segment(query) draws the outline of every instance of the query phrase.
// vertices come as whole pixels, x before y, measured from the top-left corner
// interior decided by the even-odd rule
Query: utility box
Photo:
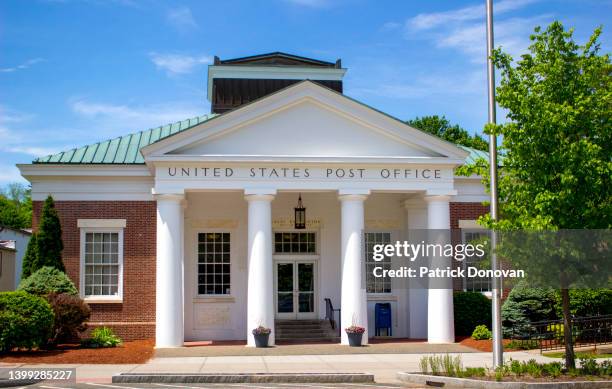
[[[392,336],[392,320],[391,303],[375,303],[375,336]],[[380,333],[384,331],[384,335]]]

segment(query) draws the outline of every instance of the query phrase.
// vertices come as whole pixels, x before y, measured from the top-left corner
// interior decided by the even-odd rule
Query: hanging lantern
[[[302,203],[301,195],[300,193],[298,200],[298,204],[296,208],[295,206],[295,219],[294,228],[297,229],[305,229],[306,227],[306,212],[305,208]]]

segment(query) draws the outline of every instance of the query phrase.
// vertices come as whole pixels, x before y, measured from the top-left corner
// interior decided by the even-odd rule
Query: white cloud
[[[486,50],[485,7],[483,3],[458,9],[441,12],[419,14],[407,20],[405,25],[404,32],[406,39],[420,39],[431,40],[436,48],[456,50],[466,55],[470,62],[478,64],[486,62]],[[496,18],[494,28],[495,47],[501,46],[504,51],[516,57],[526,51],[529,45],[529,36],[535,26],[552,20],[552,15],[537,15],[526,17],[506,15],[512,11],[519,10],[539,0],[503,0],[494,4],[494,10]]]
[[[124,135],[129,132],[158,126],[194,117],[202,114],[205,110],[205,106],[196,106],[191,103],[175,103],[157,104],[145,106],[133,106],[94,102],[88,101],[84,99],[74,99],[69,103],[73,112],[86,118],[96,118],[96,126],[114,135]],[[115,134],[118,131],[122,132]]]
[[[3,147],[2,150],[8,152],[26,154],[32,156],[38,157],[47,155],[54,154],[64,149],[62,148],[45,147],[29,146],[9,146],[7,147]]]
[[[199,56],[193,56],[176,54],[160,53],[153,52],[149,54],[151,60],[156,66],[159,69],[164,70],[169,74],[184,74],[191,73],[196,67],[204,64],[208,64],[212,62],[212,57],[203,55]]]
[[[198,28],[198,25],[189,7],[185,6],[169,10],[166,16],[166,21],[180,32],[186,32]]]
[[[387,98],[400,99],[419,99],[430,96],[465,95],[473,95],[481,93],[485,86],[484,78],[487,75],[480,71],[473,71],[457,75],[447,74],[449,73],[425,74],[416,76],[405,82],[395,79],[392,81],[385,81],[377,82],[375,87],[356,88],[352,88],[347,92],[357,96],[373,95]]]
[[[19,70],[23,70],[28,68],[40,62],[42,62],[45,60],[41,58],[34,58],[26,61],[18,65],[12,67],[0,68],[0,73],[11,73]]]
[[[10,109],[6,106],[0,105],[0,151],[7,153],[11,153],[26,154],[30,156],[39,156],[51,154],[58,151],[58,148],[40,146],[36,144],[42,138],[44,142],[45,138],[36,136],[37,131],[26,130],[21,126],[27,125],[34,116]]]
[[[425,30],[434,28],[445,25],[449,23],[467,22],[477,20],[481,20],[485,18],[485,7],[482,3],[478,5],[470,6],[454,10],[434,13],[425,13],[419,14],[414,17],[407,20],[406,26],[414,30]],[[508,12],[519,9],[538,0],[503,0],[494,4],[494,11],[495,15],[499,15]]]
[[[21,175],[19,171],[15,165],[9,164],[0,164],[0,185],[5,186],[6,184],[15,182],[28,183]]]
[[[475,63],[482,63],[486,62],[486,32],[484,23],[473,23],[453,28],[447,33],[438,35],[434,39],[437,47],[442,48],[449,48],[458,50],[468,55],[471,61]],[[529,43],[529,36],[535,26],[550,21],[553,17],[549,15],[541,15],[530,18],[514,18],[498,21],[495,25],[495,47],[501,46],[504,51],[510,54],[515,58],[527,50]]]

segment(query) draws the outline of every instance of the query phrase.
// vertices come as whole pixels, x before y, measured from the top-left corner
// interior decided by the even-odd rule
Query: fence
[[[538,348],[542,351],[547,351],[560,349],[564,349],[564,327],[563,320],[553,320],[549,321],[544,321],[534,322],[524,328],[511,330],[511,338],[514,344],[522,348]],[[585,317],[576,317],[572,319],[572,336],[574,347],[595,347],[598,345],[608,344],[612,343],[612,315],[601,315],[603,316]]]

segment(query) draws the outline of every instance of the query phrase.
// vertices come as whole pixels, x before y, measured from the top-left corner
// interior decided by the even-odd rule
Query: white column
[[[183,212],[182,201],[185,196],[178,194],[156,195],[157,207],[156,286],[156,347],[182,347],[184,342],[184,285],[183,281],[184,273],[183,250]]]
[[[438,288],[441,286],[438,282],[437,288],[429,288],[428,295],[428,329],[427,334],[429,343],[454,343],[454,324],[452,280],[449,278],[445,283],[443,288]],[[441,244],[450,243],[450,215],[449,204],[450,196],[438,195],[433,196],[426,196],[428,215],[428,229],[433,230],[439,230],[440,233],[431,234],[436,237],[436,242],[429,242]],[[451,260],[443,258],[434,258],[430,266],[443,268],[451,265]],[[441,233],[443,229],[446,233]]]
[[[347,345],[349,339],[344,329],[352,325],[360,326],[366,328],[362,343],[367,345],[368,339],[367,298],[364,279],[365,267],[363,256],[364,212],[364,202],[370,191],[344,191],[340,190],[339,197],[341,204],[341,306],[341,343]]]
[[[428,283],[422,279],[410,279],[408,282],[408,310],[407,314],[408,330],[408,337],[415,339],[423,339],[427,338],[428,295]],[[406,211],[406,227],[407,233],[406,238],[409,242],[418,243],[427,238],[426,234],[427,226],[427,207],[421,196],[408,199],[403,203]],[[412,267],[418,265],[418,263],[413,263]]]
[[[252,330],[260,325],[272,329],[269,339],[269,345],[275,345],[273,284],[272,233],[271,203],[276,193],[276,190],[245,190],[245,198],[248,202],[248,268],[247,323],[247,346],[256,346]]]

